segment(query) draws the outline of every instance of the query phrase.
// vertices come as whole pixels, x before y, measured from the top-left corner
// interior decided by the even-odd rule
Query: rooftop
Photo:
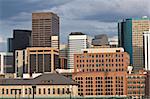
[[[41,75],[40,75],[34,78],[27,78],[29,79],[25,78],[27,79],[23,78],[21,79],[7,78],[8,79],[4,78],[1,78],[0,81],[0,85],[77,85],[77,83],[71,79],[64,76],[60,74],[56,73],[46,73]]]
[[[68,35],[86,35],[84,33],[80,32],[72,32]]]

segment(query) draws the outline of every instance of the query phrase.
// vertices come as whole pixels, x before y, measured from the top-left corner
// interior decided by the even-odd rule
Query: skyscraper
[[[143,45],[143,33],[144,31],[148,31],[150,28],[150,19],[146,17],[142,17],[144,18],[134,18],[123,20],[123,21],[118,23],[118,28],[119,46],[120,46],[124,47],[125,51],[129,53],[130,55],[130,61],[132,66],[133,64],[134,70],[138,70],[144,68],[144,56],[143,51],[144,53],[143,48],[144,50]]]
[[[80,32],[73,32],[69,35],[68,44],[68,66],[67,64],[68,68],[74,68],[74,54],[78,53],[82,50],[80,49],[84,49],[88,47],[89,45],[88,36]]]
[[[26,47],[30,47],[31,45],[31,30],[23,30],[15,29],[17,30],[13,30],[13,38],[8,38],[8,51],[11,52],[15,52],[13,51],[18,50],[25,49]]]
[[[108,38],[106,34],[99,34],[101,35],[96,35],[94,39],[92,39],[92,45],[97,46],[109,45]]]
[[[149,32],[145,32],[143,33],[144,37],[144,62],[145,66],[144,64],[146,70],[150,70],[150,30]]]
[[[55,14],[51,12],[43,12],[41,13],[32,13],[32,46],[35,47],[51,47],[51,36],[58,36],[59,39],[59,17]]]
[[[24,30],[17,29],[13,30],[13,38],[8,38],[8,52],[13,52],[13,56],[14,58],[12,59],[15,59],[15,50],[19,50],[26,49],[26,47],[30,47],[31,45],[31,30]],[[13,61],[13,66],[15,66],[15,61],[14,63]],[[15,67],[13,69],[15,73]]]

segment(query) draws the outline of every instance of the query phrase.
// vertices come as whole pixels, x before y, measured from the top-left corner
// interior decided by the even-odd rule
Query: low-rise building
[[[13,73],[14,72],[13,61],[13,53],[7,52],[0,52],[0,74],[9,73]]]
[[[147,73],[143,71],[139,71],[139,72],[128,74],[127,79],[127,91],[128,95],[127,93],[128,97],[130,97],[132,99],[143,99],[145,96],[145,87],[148,87],[146,86],[145,86],[146,74]]]
[[[145,90],[145,98],[148,99],[150,98],[150,71],[147,71],[146,78],[146,80],[145,87],[146,85]]]
[[[59,53],[58,49],[50,47],[30,47],[23,50],[16,50],[15,59],[15,71],[17,75],[17,76],[22,77],[23,75],[23,73],[31,73],[29,74],[36,73],[53,72],[54,72],[55,69],[60,68],[59,65]]]
[[[8,79],[1,78],[0,81],[0,91],[1,89],[0,97],[5,98],[24,98],[26,99],[33,98],[33,95],[36,98],[42,98],[40,99],[47,98],[65,98],[74,97],[78,97],[78,84],[72,80],[66,77],[61,75],[62,74],[52,73],[46,73],[41,75],[40,75],[34,78],[15,79],[10,78]]]

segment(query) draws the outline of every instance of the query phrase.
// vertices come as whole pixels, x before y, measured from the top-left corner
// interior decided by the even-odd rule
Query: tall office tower
[[[25,47],[30,47],[31,45],[31,30],[24,30],[16,29],[14,30],[13,31],[13,38],[8,38],[8,52],[13,52],[14,58],[12,59],[15,59],[15,50],[21,50],[27,48]],[[15,61],[13,65],[14,67],[15,65]],[[15,73],[15,66],[13,70],[14,70]]]
[[[143,32],[145,31],[149,31],[150,27],[150,19],[146,17],[142,17],[144,18],[135,18],[123,20],[123,21],[118,23],[118,28],[119,46],[120,46],[124,47],[125,51],[129,53],[130,55],[130,60],[132,66],[133,64],[134,70],[139,70],[144,68],[144,56],[143,49],[144,51],[143,44]]]
[[[24,49],[27,47],[30,47],[31,45],[31,31],[29,30],[23,30],[15,29],[17,30],[13,30],[13,38],[8,38],[8,51],[10,52],[14,52],[12,51]]]
[[[12,45],[13,47],[12,41],[13,43],[13,38],[8,38],[7,41],[7,51],[9,52],[13,52],[13,48]]]
[[[107,35],[105,34],[99,34],[101,35],[96,35],[94,39],[92,39],[92,45],[96,46],[100,46],[107,45],[109,44]]]
[[[82,50],[80,49],[84,49],[88,47],[89,46],[88,37],[88,36],[80,32],[73,32],[69,35],[68,44],[68,66],[67,64],[68,68],[72,69],[70,68],[74,68],[74,54],[77,53],[78,53]]]
[[[35,47],[51,47],[51,36],[58,36],[59,39],[59,17],[55,14],[51,12],[43,12],[41,13],[32,13],[32,46]]]
[[[60,68],[59,65],[59,54],[58,49],[49,47],[30,47],[23,50],[16,50],[15,59],[15,71],[18,77],[19,76],[23,76],[23,73],[31,73],[29,74],[36,73],[53,72],[54,72],[55,69]]]
[[[0,72],[1,74],[8,73],[13,73],[13,53],[4,52],[0,52]]]
[[[150,70],[150,30],[149,32],[145,32],[143,33],[144,37],[144,41],[143,39],[144,43],[144,61],[145,65],[143,66],[145,66],[145,70]]]

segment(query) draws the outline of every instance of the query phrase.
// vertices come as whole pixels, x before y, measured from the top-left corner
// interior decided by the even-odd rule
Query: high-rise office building
[[[16,67],[15,71],[18,77],[19,76],[23,76],[23,73],[31,73],[29,74],[36,73],[53,72],[54,72],[55,69],[59,68],[59,53],[58,49],[49,47],[30,47],[23,50],[16,50],[15,55],[15,67]]]
[[[13,73],[13,53],[4,52],[0,52],[0,72],[1,74],[8,73]]]
[[[7,51],[9,52],[13,52],[13,48],[12,45],[13,47],[12,41],[13,43],[13,38],[8,38],[7,41]]]
[[[55,14],[51,12],[43,12],[39,13],[32,13],[32,46],[35,47],[51,47],[51,36],[58,36],[58,42],[59,40],[59,17]]]
[[[149,32],[145,32],[143,33],[144,37],[144,65],[145,63],[144,67],[145,65],[145,70],[150,70],[150,30]]]
[[[80,49],[84,49],[88,47],[89,46],[88,37],[88,36],[80,32],[73,32],[69,35],[68,44],[68,66],[67,64],[68,68],[74,68],[74,54],[78,53],[82,50]]]
[[[31,31],[29,30],[23,30],[15,29],[17,30],[13,30],[13,38],[8,38],[8,52],[15,52],[13,51],[18,50],[25,49],[26,47],[30,47],[31,45]]]
[[[19,50],[26,49],[26,47],[30,47],[31,45],[31,30],[24,30],[16,29],[14,30],[13,31],[13,38],[8,38],[8,49],[7,47],[8,51],[9,52],[13,52],[14,57],[15,55],[15,50]],[[15,71],[15,66],[13,69],[14,73]],[[15,61],[13,65],[14,67],[15,65]],[[12,58],[15,59],[15,58],[16,57]]]
[[[108,38],[106,34],[99,34],[101,35],[96,35],[94,39],[92,39],[92,45],[97,46],[109,45]]]
[[[124,47],[125,51],[129,53],[130,55],[130,59],[131,65],[133,65],[134,70],[139,70],[143,68],[144,68],[144,54],[143,52],[144,48],[143,43],[143,32],[145,31],[149,31],[150,27],[150,19],[146,17],[142,17],[144,18],[135,18],[123,20],[123,21],[118,23],[118,28],[119,46],[120,46]]]

